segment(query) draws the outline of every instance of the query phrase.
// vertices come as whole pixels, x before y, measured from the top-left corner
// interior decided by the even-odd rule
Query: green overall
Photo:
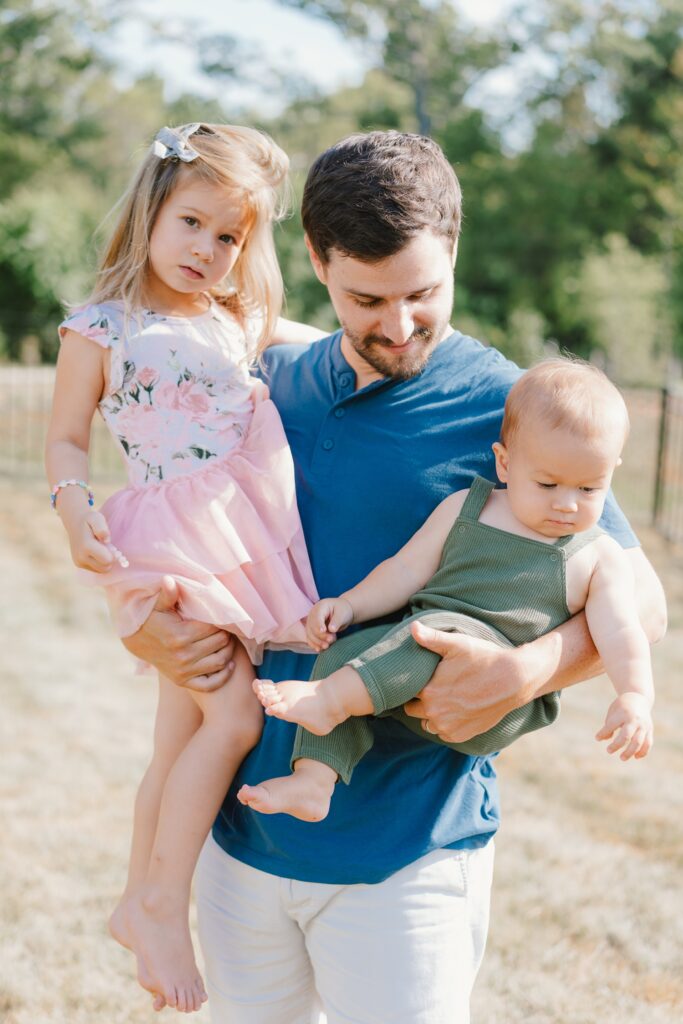
[[[571,617],[566,602],[566,560],[602,533],[598,527],[548,543],[522,537],[479,522],[479,517],[495,485],[477,476],[446,539],[439,568],[426,587],[411,598],[409,614],[398,624],[372,626],[343,637],[317,658],[311,679],[321,679],[347,664],[359,673],[371,697],[376,715],[389,714],[428,741],[444,743],[423,729],[419,720],[406,715],[402,706],[420,692],[432,676],[441,658],[414,641],[409,628],[414,619],[436,629],[466,634],[509,648],[533,641]],[[291,764],[302,756],[328,764],[348,784],[354,767],[373,744],[373,732],[368,718],[352,717],[325,736],[315,736],[298,727]],[[559,714],[560,693],[550,693],[512,711],[488,731],[465,742],[442,744],[470,756],[485,756],[503,748],[522,735],[551,724]]]

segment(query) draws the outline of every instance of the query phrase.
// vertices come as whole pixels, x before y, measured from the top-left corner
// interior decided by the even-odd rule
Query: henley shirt
[[[295,463],[297,500],[319,595],[332,597],[351,587],[404,544],[448,494],[469,487],[475,475],[496,480],[492,444],[499,439],[504,403],[509,389],[522,371],[498,352],[456,331],[438,344],[421,374],[404,382],[385,377],[355,392],[355,374],[341,353],[341,331],[308,346],[280,345],[266,350],[264,375],[283,421]],[[306,823],[285,814],[265,815],[243,806],[234,798],[239,786],[289,774],[295,725],[266,716],[262,740],[243,762],[216,820],[212,835],[229,855],[260,870],[289,879],[339,884],[378,882],[436,848],[479,848],[490,840],[499,826],[499,799],[492,757],[470,757],[420,738],[390,718],[372,719],[374,745],[356,768],[350,785],[337,784],[328,817],[323,822]],[[310,678],[314,656],[267,651],[258,675],[276,680]],[[611,494],[600,524],[625,548],[639,543]],[[401,619],[400,611],[385,621]]]

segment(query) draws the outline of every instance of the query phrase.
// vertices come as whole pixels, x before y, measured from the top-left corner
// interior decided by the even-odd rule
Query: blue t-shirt
[[[298,503],[319,594],[333,596],[354,585],[381,561],[397,552],[447,494],[468,487],[476,474],[495,480],[492,444],[498,439],[506,395],[521,371],[497,351],[455,331],[436,348],[422,374],[406,382],[385,378],[355,392],[355,375],[340,351],[341,332],[308,346],[277,346],[266,352],[267,381],[282,418],[294,457]],[[241,805],[234,797],[239,786],[289,774],[295,726],[267,716],[261,741],[244,761],[212,830],[216,841],[233,857],[267,873],[294,879],[332,883],[377,883],[435,848],[477,848],[488,842],[499,826],[499,797],[491,758],[470,757],[421,739],[390,718],[372,719],[375,744],[355,769],[350,786],[337,785],[328,818],[311,824],[286,815],[263,815]],[[276,680],[310,677],[314,657],[286,652],[267,652],[259,675]],[[613,498],[609,498],[601,525],[626,548],[638,543]]]

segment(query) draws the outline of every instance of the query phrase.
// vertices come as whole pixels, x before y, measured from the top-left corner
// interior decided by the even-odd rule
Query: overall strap
[[[458,518],[477,521],[491,493],[495,486],[495,484],[479,476],[475,476],[461,510]]]
[[[604,531],[598,526],[594,526],[588,530],[558,538],[554,546],[563,549],[566,558],[568,558],[599,537]]]

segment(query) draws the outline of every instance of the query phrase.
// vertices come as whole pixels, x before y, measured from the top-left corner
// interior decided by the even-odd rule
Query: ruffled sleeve
[[[66,330],[71,330],[93,341],[103,348],[113,348],[120,342],[121,332],[116,314],[106,306],[100,305],[89,305],[73,311],[59,326],[60,341],[63,337]]]
[[[61,341],[66,330],[71,330],[89,339],[102,348],[111,350],[110,360],[109,387],[108,392],[112,393],[120,388],[124,374],[123,313],[116,305],[112,304],[91,304],[74,310],[59,326],[59,336]]]

